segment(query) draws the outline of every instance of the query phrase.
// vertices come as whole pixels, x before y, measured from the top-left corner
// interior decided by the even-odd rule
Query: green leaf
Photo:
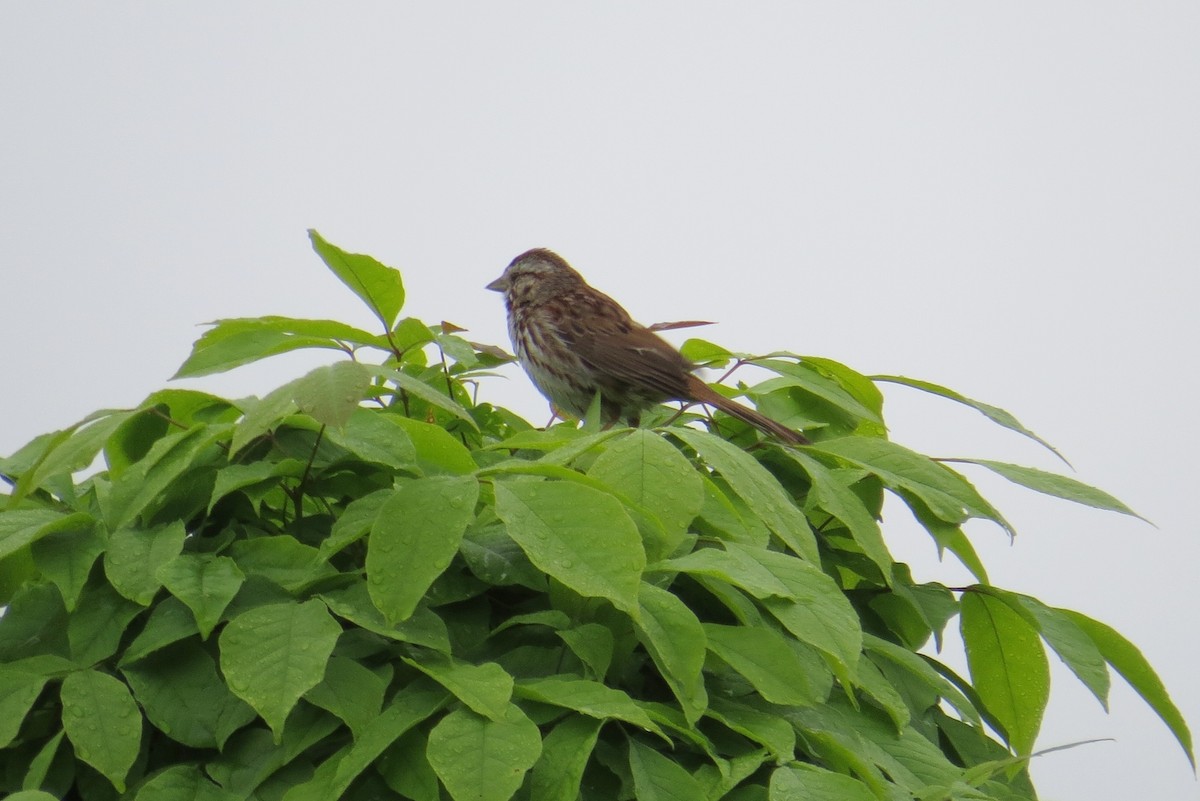
[[[1104,657],[1090,637],[1063,611],[1047,606],[1034,598],[991,588],[988,592],[999,597],[1010,605],[1031,614],[1042,637],[1085,686],[1089,688],[1107,711],[1107,697],[1110,684],[1110,677]]]
[[[110,781],[118,792],[125,792],[125,778],[138,754],[141,740],[141,718],[137,705],[124,684],[111,676],[94,670],[85,670],[66,676],[61,687],[62,715],[63,726],[74,748],[76,756],[93,767]]]
[[[575,801],[579,796],[583,775],[598,737],[601,721],[578,715],[570,715],[559,722],[543,741],[541,754],[532,771],[530,782],[530,801]]]
[[[1024,426],[1012,415],[1003,409],[971,399],[943,386],[921,380],[899,376],[877,375],[870,378],[877,382],[888,382],[907,386],[949,399],[975,409],[997,424],[1021,434],[1037,442],[1049,450],[1065,462],[1069,464],[1059,451],[1046,441]]]
[[[1104,510],[1117,512],[1145,520],[1142,516],[1136,513],[1120,501],[1107,493],[1071,478],[1029,467],[980,459],[957,459],[956,461],[984,466],[1012,482],[1045,494]]]
[[[419,730],[407,732],[389,747],[374,765],[388,787],[410,801],[441,801],[442,797],[439,782],[426,756],[428,734]]]
[[[59,588],[68,612],[74,611],[76,603],[97,558],[105,549],[106,543],[94,520],[78,520],[76,515],[70,516],[77,521],[72,528],[66,529],[62,523],[50,527],[51,531],[32,543],[31,552],[37,569]]]
[[[442,427],[397,415],[392,417],[392,421],[406,433],[414,445],[420,470],[427,475],[447,474],[452,475],[471,475],[479,468],[469,450],[457,439]]]
[[[882,424],[882,419],[876,411],[866,406],[851,394],[836,381],[823,375],[805,363],[796,363],[773,359],[756,359],[752,363],[780,374],[782,378],[772,380],[759,387],[759,391],[765,392],[780,386],[792,386],[821,399],[852,416],[878,424]]]
[[[446,715],[430,732],[427,755],[430,763],[452,797],[458,801],[508,801],[521,785],[525,774],[536,762],[541,753],[542,745],[538,727],[515,706],[510,704],[502,721],[489,720],[465,709],[456,710]]]
[[[173,598],[166,598],[154,606],[149,618],[136,638],[129,644],[121,658],[121,665],[130,664],[174,643],[197,634],[198,630],[193,613],[180,600]]]
[[[867,557],[878,567],[886,580],[891,584],[892,557],[883,538],[878,522],[861,499],[838,475],[804,452],[790,448],[786,454],[805,471],[812,482],[811,501],[843,524]]]
[[[613,439],[588,470],[588,475],[599,480],[640,506],[650,509],[668,532],[677,535],[676,543],[699,512],[703,502],[703,489],[700,476],[679,450],[661,436],[644,429],[635,429],[626,436]]]
[[[128,525],[165,491],[178,482],[180,476],[206,458],[205,451],[228,432],[228,425],[213,426],[201,424],[185,431],[169,434],[155,442],[146,457],[126,471],[113,483],[104,507],[104,518],[108,528],[112,530]]]
[[[367,368],[372,375],[394,383],[400,392],[410,394],[430,404],[448,412],[469,425],[473,429],[478,430],[478,425],[469,412],[445,393],[406,373],[392,368],[381,366],[371,366]]]
[[[502,523],[467,530],[460,547],[465,561],[473,574],[485,582],[497,586],[521,585],[539,591],[544,591],[547,583],[544,575],[534,567],[518,544],[510,537]]]
[[[327,801],[340,798],[353,781],[375,761],[396,740],[444,706],[447,698],[445,691],[430,682],[420,680],[407,685],[389,701],[380,715],[373,719],[350,745],[326,759],[309,780],[297,785],[285,794],[284,801]]]
[[[176,597],[192,611],[202,638],[206,639],[218,623],[225,608],[238,592],[244,580],[244,575],[231,558],[204,554],[182,553],[156,570],[156,578]]]
[[[725,550],[714,548],[702,548],[686,555],[650,565],[648,571],[675,571],[713,577],[738,587],[758,598],[778,597],[791,598],[791,592],[788,587],[766,568],[741,549]]]
[[[768,801],[877,801],[877,797],[866,784],[846,775],[829,771],[814,765],[796,764],[776,769],[771,775]]]
[[[1109,626],[1077,612],[1063,609],[1055,609],[1069,618],[1088,635],[1105,659],[1147,703],[1164,722],[1177,740],[1195,770],[1195,760],[1191,733],[1182,715],[1171,699],[1158,676],[1137,647]]]
[[[721,346],[699,338],[689,338],[680,347],[680,351],[683,356],[695,364],[711,368],[724,368],[735,355]]]
[[[320,597],[334,614],[369,631],[391,639],[423,646],[445,654],[451,650],[446,626],[442,619],[425,607],[419,607],[409,619],[390,626],[371,602],[365,582],[356,582],[348,587],[323,593]]]
[[[364,398],[370,383],[370,374],[367,368],[357,362],[342,360],[330,365],[319,367],[311,371],[294,384],[294,399],[299,409],[323,425],[340,428],[346,424]]]
[[[581,595],[607,598],[618,608],[630,614],[636,614],[641,572],[646,563],[640,536],[635,525],[615,498],[592,488],[565,482],[520,481],[495,484],[496,513],[506,525],[510,537],[518,543],[535,566]]]
[[[228,551],[243,573],[266,578],[290,592],[297,593],[322,580],[336,575],[337,571],[322,560],[317,549],[299,542],[292,537],[275,536],[237,540]]]
[[[245,414],[234,430],[229,449],[230,458],[235,456],[246,446],[280,423],[284,418],[299,411],[295,399],[295,388],[305,377],[301,377],[278,387],[260,399],[249,398],[238,401],[238,406]]]
[[[8,801],[58,801],[57,798],[49,793],[39,790],[23,790],[8,796]]]
[[[926,659],[910,650],[887,640],[864,633],[864,648],[869,652],[899,667],[919,682],[927,686],[931,692],[947,701],[964,721],[972,722],[978,725],[980,721],[979,713],[967,698],[956,687],[933,668]]]
[[[736,550],[757,561],[765,567],[789,589],[790,598],[769,598],[761,600],[763,605],[797,639],[814,647],[828,658],[846,684],[851,684],[862,647],[862,631],[858,615],[834,580],[819,569],[805,561],[782,553],[729,543],[726,547],[731,551]]]
[[[732,730],[761,744],[770,750],[774,759],[778,761],[785,761],[793,759],[796,745],[796,732],[786,718],[780,715],[758,709],[723,698],[714,696],[705,715],[720,722]]]
[[[18,471],[13,469],[16,465],[4,468],[4,472],[20,472],[20,476],[7,502],[10,511],[33,490],[42,486],[50,479],[83,470],[92,463],[103,445],[117,427],[132,415],[131,411],[102,410],[94,413],[64,430],[56,433],[44,442],[46,447],[31,464]],[[17,459],[18,454],[8,461]]]
[[[705,797],[705,793],[695,778],[676,762],[635,740],[629,740],[629,765],[638,801],[696,801]]]
[[[1048,699],[1049,687],[1049,665],[1036,629],[1021,615],[1001,600],[983,592],[964,592],[961,601],[961,631],[973,685],[983,703],[1005,730],[1008,741],[1017,753],[1023,755],[1031,753]]]
[[[585,623],[571,629],[558,631],[557,634],[571,650],[591,671],[596,679],[603,680],[611,664],[614,654],[614,636],[608,627],[595,623]]]
[[[874,662],[868,659],[859,660],[856,678],[858,689],[877,704],[891,719],[898,732],[903,732],[910,722],[912,716],[905,699]]]
[[[258,485],[279,486],[279,478],[283,476],[297,477],[303,473],[304,463],[293,458],[280,462],[259,461],[246,464],[233,464],[217,470],[214,485],[207,508],[208,513],[212,511],[219,500],[239,490]]]
[[[661,730],[638,704],[625,692],[605,685],[597,681],[559,677],[549,677],[522,681],[515,689],[518,697],[566,708],[597,719],[619,719],[645,730],[665,737]]]
[[[88,665],[102,661],[116,653],[129,623],[144,611],[139,605],[120,596],[106,581],[94,580],[85,587],[76,610],[70,617],[67,628],[72,659],[79,664]]]
[[[280,603],[254,608],[235,617],[220,634],[221,668],[233,692],[248,703],[263,717],[274,733],[276,743],[280,742],[284,721],[301,696],[322,680],[327,661],[342,629],[330,616],[321,601],[311,600],[304,603]]]
[[[798,555],[814,563],[820,560],[815,537],[804,516],[774,476],[751,456],[736,446],[712,434],[684,427],[674,427],[669,432],[692,447],[713,468],[762,520],[775,535]]]
[[[384,265],[368,255],[349,253],[326,241],[315,230],[310,229],[308,233],[314,249],[333,273],[362,300],[381,322],[385,329],[390,329],[395,322],[405,300],[405,292],[400,272]]]
[[[60,728],[57,733],[48,739],[34,757],[29,761],[28,768],[22,781],[22,787],[29,788],[46,786],[46,779],[59,757],[59,748],[66,732]],[[8,798],[19,798],[27,793],[17,793]],[[36,791],[29,791],[29,796],[33,795]],[[46,798],[53,799],[53,795]]]
[[[899,492],[910,492],[921,500],[939,519],[952,524],[962,523],[970,517],[979,517],[995,521],[1012,534],[1011,527],[964,477],[925,456],[884,439],[860,437],[846,437],[824,441],[808,450],[833,455],[875,474],[888,487]]]
[[[255,718],[254,710],[231,693],[217,670],[214,660],[200,645],[192,641],[158,651],[135,664],[125,666],[122,671],[150,722],[161,732],[176,741],[195,748],[222,748],[232,733]]]
[[[502,721],[508,713],[509,705],[513,689],[513,677],[497,664],[490,662],[478,665],[455,661],[441,655],[432,654],[417,659],[402,657],[403,661],[424,673],[447,689],[464,704],[478,714],[494,721]]]
[[[111,535],[108,548],[104,556],[104,566],[106,575],[116,590],[125,597],[144,606],[148,605],[162,585],[157,576],[158,569],[175,558],[182,549],[187,534],[181,521],[147,529],[129,527],[116,529]]]
[[[467,526],[474,517],[479,485],[473,477],[437,476],[403,483],[382,506],[371,529],[366,564],[371,599],[389,622],[407,619],[412,614],[434,580],[448,568],[458,549]]]
[[[706,645],[705,630],[691,610],[675,594],[642,582],[639,594],[639,609],[635,621],[640,639],[680,704],[685,717],[692,725],[704,714],[707,704],[707,695],[701,673],[705,659]]]
[[[801,706],[817,703],[825,699],[807,681],[805,666],[783,635],[773,629],[764,627],[730,626],[705,623],[704,628],[708,648],[747,680],[767,702],[776,704]]]
[[[327,561],[334,555],[368,534],[383,504],[394,495],[394,489],[385,488],[357,498],[350,502],[334,522],[328,537],[321,541],[318,551],[320,558]]]
[[[88,515],[80,513],[68,514],[46,509],[31,509],[25,510],[6,511],[0,514],[0,561],[42,538],[61,531],[74,531],[93,522]]]
[[[140,787],[133,801],[238,801],[239,795],[225,791],[207,779],[198,767],[191,765],[176,765],[159,773]]]
[[[414,471],[417,466],[416,449],[404,428],[398,422],[398,415],[361,408],[354,409],[344,428],[326,430],[326,437],[332,442],[350,451],[362,459],[398,470]]]
[[[360,736],[366,731],[367,725],[379,715],[385,692],[385,682],[371,670],[353,659],[335,656],[329,659],[322,681],[307,692],[304,697],[307,701],[329,711],[345,722],[356,736]]]
[[[273,325],[259,318],[220,319],[196,341],[189,356],[172,377],[174,379],[198,377],[222,372],[275,355],[306,348],[343,349],[340,343],[329,336],[285,330],[283,326]]]
[[[6,666],[0,666],[0,749],[7,748],[15,738],[27,714],[40,694],[49,677],[11,668]]]

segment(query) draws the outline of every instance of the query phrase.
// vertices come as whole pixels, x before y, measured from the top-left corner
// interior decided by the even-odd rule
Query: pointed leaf
[[[804,664],[782,634],[773,629],[765,627],[730,626],[705,623],[704,628],[708,648],[747,680],[766,701],[775,704],[795,706],[809,705],[824,700],[808,682]]]
[[[691,610],[673,593],[642,582],[639,597],[639,611],[635,619],[640,640],[650,654],[659,671],[678,699],[685,717],[692,725],[703,715],[707,705],[707,694],[701,673],[705,657],[706,641],[704,628]]]
[[[366,367],[354,361],[343,360],[330,365],[319,367],[309,372],[294,385],[294,398],[301,411],[309,415],[323,425],[340,428],[345,425],[365,396],[370,383],[370,375]]]
[[[126,685],[109,675],[93,670],[85,670],[68,675],[61,685],[62,715],[63,726],[74,747],[76,756],[93,767],[109,780],[119,792],[125,792],[125,778],[138,754],[141,739],[142,717]]]
[[[750,455],[731,443],[709,433],[684,427],[670,428],[671,434],[681,439],[695,450],[712,468],[718,472],[755,514],[759,516],[775,535],[798,555],[814,563],[820,562],[815,537],[805,517],[774,476]]]
[[[1103,510],[1118,512],[1146,520],[1119,500],[1105,492],[1069,477],[1056,474],[1029,467],[980,459],[961,459],[956,461],[981,465],[1015,483],[1039,492]]]
[[[366,564],[371,598],[389,622],[407,619],[413,612],[434,580],[446,570],[458,549],[467,526],[474,517],[479,485],[473,477],[440,476],[413,480],[401,485],[379,510],[371,529]]]
[[[567,482],[516,481],[495,484],[496,513],[506,525],[510,537],[519,544],[536,567],[585,597],[604,597],[627,613],[636,614],[641,572],[646,564],[640,535],[619,501],[612,496],[591,488]]]
[[[801,559],[780,552],[732,544],[727,545],[728,550],[738,550],[759,562],[788,587],[790,598],[766,598],[761,603],[797,639],[814,647],[828,658],[846,683],[851,683],[862,647],[862,631],[858,615],[834,580],[818,568]]]
[[[447,714],[430,732],[427,754],[430,763],[452,797],[457,801],[508,801],[521,785],[525,774],[536,762],[541,752],[542,744],[538,727],[514,705],[510,705],[502,721],[489,720],[463,708]]]
[[[273,729],[276,743],[280,742],[284,721],[301,696],[322,680],[326,664],[342,629],[333,619],[320,601],[312,600],[302,603],[280,603],[254,608],[231,620],[220,634],[221,668],[233,692],[252,706]]]
[[[424,673],[447,689],[464,704],[478,714],[494,721],[502,721],[507,714],[513,689],[513,677],[496,663],[490,662],[478,665],[456,661],[440,655],[432,654],[417,659],[402,657],[403,661]]]
[[[635,740],[629,740],[629,764],[638,801],[694,801],[705,797],[705,792],[695,778],[676,762]]]
[[[575,801],[579,796],[584,771],[589,761],[599,733],[601,721],[579,715],[572,715],[565,718],[545,737],[540,758],[533,768],[530,783],[530,801]]]
[[[155,574],[157,579],[177,598],[187,605],[194,615],[202,639],[206,639],[220,620],[223,611],[239,590],[244,580],[244,575],[233,560],[227,557],[207,554],[182,553],[169,562],[159,567]]]
[[[863,552],[880,570],[886,581],[890,584],[893,560],[882,535],[879,524],[863,502],[835,473],[807,454],[798,450],[788,450],[787,455],[801,466],[812,482],[812,500],[823,510],[834,517],[844,525]]]
[[[225,371],[266,358],[299,349],[310,348],[342,349],[340,343],[327,336],[293,333],[252,318],[217,320],[193,345],[192,352],[171,379],[200,377]]]
[[[27,714],[37,699],[49,677],[6,667],[0,665],[0,749],[7,748],[15,738]]]
[[[232,733],[255,718],[254,711],[245,703],[233,695],[218,672],[213,657],[194,640],[156,653],[122,670],[134,694],[150,722],[161,732],[176,741],[195,748],[221,748]]]
[[[187,534],[181,521],[148,529],[142,529],[130,527],[117,529],[111,534],[108,549],[104,556],[105,573],[115,589],[123,596],[144,606],[148,605],[162,585],[157,576],[158,568],[174,559],[182,549]]]
[[[952,524],[962,523],[970,517],[979,517],[995,521],[1011,533],[1011,527],[964,477],[925,456],[884,439],[860,437],[844,437],[819,443],[809,450],[837,456],[874,474],[888,487],[901,493],[910,492],[920,498],[939,519]]]
[[[1025,618],[1002,601],[983,592],[964,592],[961,601],[961,631],[973,684],[983,703],[1004,728],[1009,742],[1018,754],[1031,754],[1048,698],[1050,677],[1048,662],[1037,631]]]
[[[1058,609],[1056,611],[1068,617],[1088,635],[1107,661],[1147,703],[1164,722],[1177,740],[1195,770],[1195,761],[1191,733],[1182,715],[1171,699],[1158,676],[1137,647],[1116,631],[1107,625],[1072,610]]]
[[[372,375],[391,382],[396,385],[401,392],[409,393],[423,401],[446,411],[466,423],[473,429],[478,430],[478,424],[468,411],[445,393],[402,371],[382,366],[371,366],[367,368]]]
[[[567,708],[597,719],[618,719],[632,724],[644,730],[665,736],[644,710],[627,693],[595,681],[552,676],[547,678],[526,680],[517,685],[516,692],[518,697]]]
[[[240,796],[222,789],[207,778],[198,767],[191,765],[176,765],[159,773],[140,787],[133,801],[238,801]]]
[[[877,801],[877,797],[866,784],[846,775],[829,771],[814,765],[797,764],[792,766],[778,768],[771,776],[769,788],[769,801]]]
[[[316,231],[309,229],[309,235],[313,248],[333,273],[363,301],[379,319],[386,329],[391,329],[405,300],[404,286],[399,271],[385,266],[370,256],[346,252],[323,239]]]
[[[700,476],[679,450],[660,435],[644,429],[635,429],[626,436],[612,440],[588,470],[590,476],[601,481],[635,503],[650,509],[669,532],[683,532],[698,513],[703,502],[703,489]]]
[[[877,375],[871,377],[873,381],[894,383],[907,386],[949,399],[975,409],[997,424],[1021,434],[1037,442],[1049,450],[1065,462],[1067,461],[1060,452],[1046,441],[1024,426],[1012,415],[1003,409],[974,400],[943,386],[921,380],[899,376]]]

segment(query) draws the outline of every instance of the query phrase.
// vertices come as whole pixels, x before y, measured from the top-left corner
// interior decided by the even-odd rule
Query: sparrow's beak
[[[509,286],[504,274],[487,285],[486,289],[497,292],[506,292]]]

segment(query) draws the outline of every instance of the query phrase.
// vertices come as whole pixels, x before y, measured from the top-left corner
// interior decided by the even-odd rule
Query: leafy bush
[[[479,379],[508,357],[497,348],[471,344],[452,327],[398,318],[405,297],[399,273],[367,257],[344,252],[312,234],[325,264],[380,318],[382,336],[334,321],[271,317],[219,321],[199,339],[178,376],[206,375],[297,348],[330,348],[348,356],[258,398],[231,400],[192,390],[157,391],[135,410],[98,412],[70,428],[40,436],[0,463],[11,486],[0,523],[0,734],[4,790],[21,799],[505,799],[773,799],[1032,799],[1026,765],[1048,697],[1047,644],[1103,703],[1112,667],[1136,688],[1192,756],[1188,729],[1146,661],[1120,634],[1089,618],[992,585],[960,525],[971,517],[1009,525],[960,473],[886,439],[879,381],[902,382],[973,407],[1008,429],[1033,437],[1008,414],[931,384],[893,377],[867,378],[831,360],[780,354],[754,360],[693,339],[685,353],[712,366],[753,362],[775,376],[745,391],[770,414],[814,437],[813,447],[782,447],[730,418],[658,410],[642,429],[601,429],[595,420],[537,430],[511,412],[476,400]],[[956,554],[979,582],[963,589],[918,582],[889,553],[877,519],[885,491],[899,495],[941,548]],[[1126,514],[1132,512],[1110,496],[1061,475],[979,460],[1000,475],[1038,491]],[[970,682],[920,650],[957,615],[966,647]],[[100,454],[105,468],[82,477]]]

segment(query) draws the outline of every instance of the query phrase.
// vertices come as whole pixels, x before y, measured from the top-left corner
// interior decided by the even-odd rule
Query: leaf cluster
[[[539,431],[511,412],[477,399],[479,384],[508,354],[464,340],[455,326],[399,317],[405,293],[399,272],[311,234],[315,251],[381,322],[382,335],[334,321],[271,317],[217,321],[198,341],[178,376],[207,375],[297,348],[326,348],[346,355],[261,397],[231,400],[188,389],[157,391],[135,409],[100,411],[70,428],[40,436],[0,463],[10,486],[0,520],[0,787],[17,799],[438,799],[504,801],[884,799],[1032,800],[1027,767],[1049,693],[1047,645],[1104,704],[1112,667],[1135,687],[1192,755],[1189,730],[1149,665],[1129,642],[1101,622],[992,585],[962,526],[971,517],[1012,529],[961,472],[886,439],[879,382],[900,382],[973,407],[1007,428],[1038,439],[1007,413],[933,384],[894,377],[869,378],[831,360],[781,353],[757,359],[696,339],[684,346],[689,358],[712,365],[757,364],[773,377],[737,388],[775,418],[807,432],[815,444],[797,449],[773,443],[731,418],[662,410],[640,430],[564,423]],[[885,491],[901,497],[935,541],[966,564],[978,581],[965,589],[918,581],[889,553],[878,519]],[[1119,500],[1064,476],[982,460],[975,463],[1037,491],[1127,514]],[[957,617],[966,648],[969,679],[922,651]]]

